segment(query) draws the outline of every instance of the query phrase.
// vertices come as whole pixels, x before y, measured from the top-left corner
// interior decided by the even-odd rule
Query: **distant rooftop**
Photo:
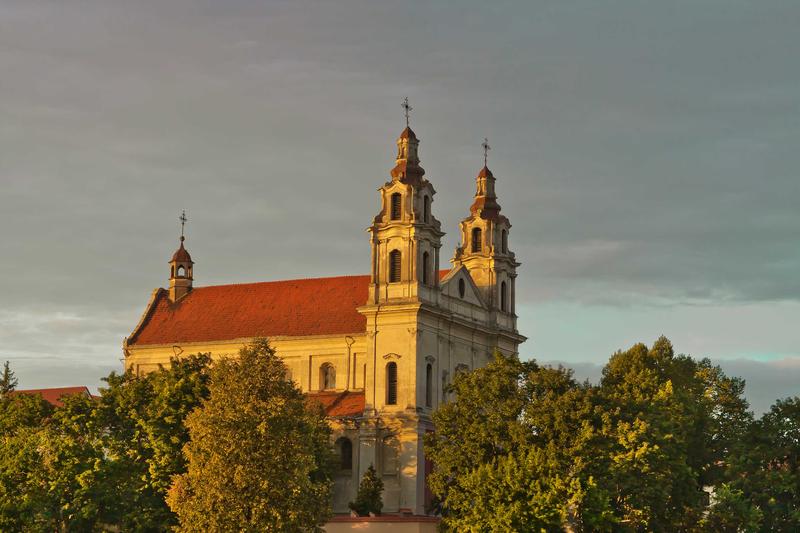
[[[12,394],[37,395],[41,396],[44,400],[57,407],[64,405],[61,400],[64,396],[85,395],[91,398],[92,396],[87,386],[74,386],[72,387],[46,388],[40,389],[15,390]]]

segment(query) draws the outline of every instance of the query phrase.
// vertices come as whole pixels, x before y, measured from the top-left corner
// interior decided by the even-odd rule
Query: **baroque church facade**
[[[123,345],[125,368],[140,374],[154,370],[179,355],[210,351],[213,357],[235,356],[241,346],[255,338],[266,336],[289,368],[289,375],[304,392],[321,403],[331,422],[339,465],[335,480],[333,510],[346,514],[365,470],[372,464],[384,480],[384,511],[423,515],[429,513],[431,500],[425,481],[432,465],[424,458],[423,435],[434,430],[431,415],[447,398],[446,387],[457,373],[486,365],[495,350],[515,355],[525,338],[517,330],[515,310],[515,281],[518,264],[508,245],[511,225],[497,202],[494,177],[485,164],[476,177],[476,192],[467,217],[459,225],[461,240],[448,269],[440,269],[441,225],[432,212],[435,191],[418,158],[419,139],[408,126],[397,140],[397,155],[391,178],[380,189],[380,209],[369,228],[371,250],[369,275],[335,277],[201,287],[193,287],[193,262],[181,236],[180,246],[171,259],[169,287],[154,290],[141,319]]]

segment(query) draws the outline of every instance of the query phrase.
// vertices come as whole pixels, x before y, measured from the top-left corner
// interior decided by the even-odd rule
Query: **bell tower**
[[[501,209],[495,191],[495,178],[487,165],[489,146],[485,138],[482,145],[484,152],[484,165],[476,177],[476,192],[470,210],[470,215],[460,223],[461,245],[457,248],[452,262],[457,266],[463,264],[469,271],[472,278],[482,293],[484,300],[491,310],[497,314],[499,323],[512,324],[516,330],[515,311],[515,288],[516,268],[521,265],[516,262],[514,253],[509,249],[508,242],[511,225],[508,219],[500,213]]]
[[[391,172],[391,179],[380,188],[381,210],[368,228],[371,238],[371,275],[368,305],[414,300],[434,300],[438,292],[438,267],[442,233],[440,222],[432,215],[432,204],[435,191],[430,182],[424,178],[425,170],[421,167],[418,154],[419,140],[408,124],[408,114],[411,109],[406,99],[403,105],[406,112],[407,125],[396,141],[397,151],[395,165]]]
[[[184,234],[185,225],[187,218],[184,210],[179,218],[181,225],[180,245],[173,255],[170,261],[169,296],[169,300],[174,303],[190,292],[192,290],[193,274],[193,262],[190,255],[184,246],[185,237]]]

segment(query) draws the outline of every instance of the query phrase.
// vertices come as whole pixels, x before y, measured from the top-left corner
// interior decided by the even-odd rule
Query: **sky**
[[[10,360],[23,388],[101,383],[101,377],[121,368],[121,341],[134,328],[154,288],[167,285],[167,261],[176,247],[181,209],[187,210],[187,246],[195,261],[196,286],[369,272],[367,226],[380,207],[376,189],[389,179],[397,137],[404,126],[401,101],[408,95],[422,163],[437,192],[432,209],[446,232],[441,257],[448,259],[456,245],[458,222],[467,215],[487,136],[500,204],[513,225],[508,242],[520,261],[516,298],[523,357],[571,365],[579,377],[595,378],[612,352],[666,335],[679,352],[712,359],[732,375],[744,377],[753,409],[763,412],[775,398],[800,394],[800,53],[800,4],[794,0],[553,1],[227,1],[0,0],[0,360]]]

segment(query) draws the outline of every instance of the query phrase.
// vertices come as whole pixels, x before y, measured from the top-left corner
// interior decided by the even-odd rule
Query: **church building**
[[[418,156],[419,139],[408,126],[397,139],[397,156],[388,181],[379,189],[380,207],[368,230],[371,248],[367,275],[331,277],[210,286],[193,286],[194,263],[181,236],[180,245],[169,263],[169,287],[155,289],[138,324],[123,342],[125,368],[141,374],[168,364],[171,357],[210,351],[214,357],[235,356],[243,345],[257,337],[267,337],[289,369],[290,376],[303,391],[323,405],[333,427],[335,447],[339,462],[334,491],[334,513],[348,513],[348,502],[354,500],[361,476],[371,464],[384,479],[384,511],[428,515],[431,501],[425,478],[431,469],[423,450],[423,435],[433,430],[431,415],[447,398],[446,387],[457,373],[486,365],[496,348],[506,354],[516,354],[525,337],[518,333],[515,312],[515,280],[519,264],[509,247],[511,223],[502,213],[495,192],[495,178],[486,165],[477,173],[475,198],[459,228],[461,239],[448,269],[440,269],[441,224],[433,212],[434,187],[425,175]]]

